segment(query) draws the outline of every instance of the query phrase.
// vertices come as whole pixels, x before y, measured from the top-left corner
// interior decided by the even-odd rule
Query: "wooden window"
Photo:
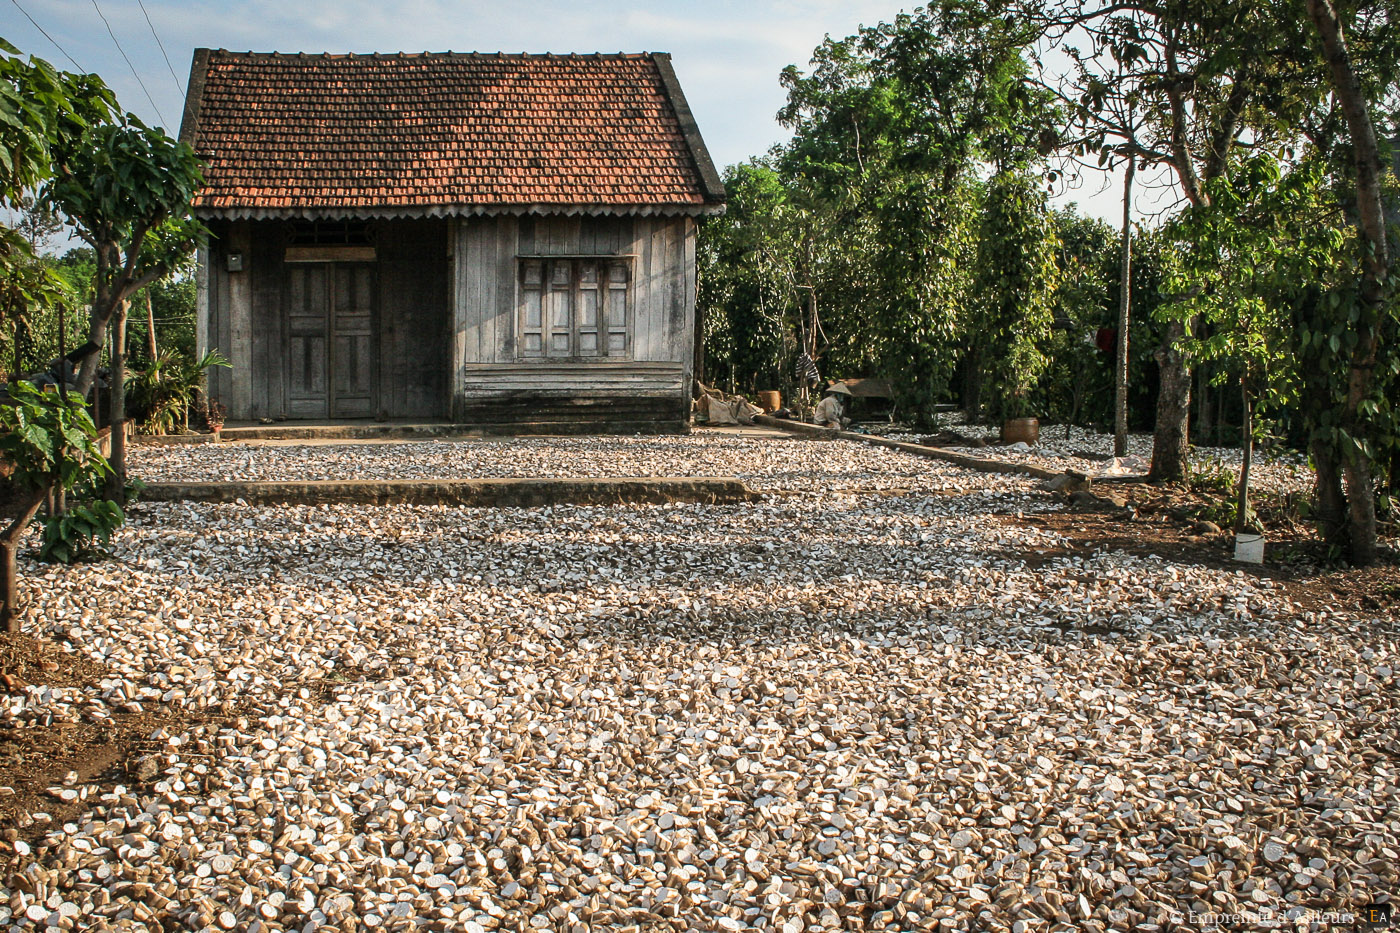
[[[291,225],[287,232],[287,245],[292,246],[369,246],[374,244],[374,230],[368,222],[347,220],[321,220],[323,221],[298,222]]]
[[[519,355],[528,358],[589,359],[627,356],[630,351],[628,335],[628,305],[631,267],[625,258],[566,258],[522,258],[519,263]]]

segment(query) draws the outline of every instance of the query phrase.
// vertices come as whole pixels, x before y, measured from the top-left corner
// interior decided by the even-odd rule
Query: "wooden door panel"
[[[326,417],[328,413],[328,339],[329,281],[326,268],[318,265],[288,267],[288,353],[287,410],[290,417]]]
[[[369,335],[352,335],[336,334],[334,356],[335,361],[334,380],[335,417],[370,417],[374,414],[371,342]]]
[[[368,265],[335,265],[332,365],[334,376],[333,417],[369,417],[374,414],[375,396],[375,370],[373,356],[373,271]]]

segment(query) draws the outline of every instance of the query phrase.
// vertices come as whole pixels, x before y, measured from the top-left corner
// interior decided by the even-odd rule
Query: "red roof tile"
[[[182,134],[206,160],[206,183],[194,205],[202,213],[242,216],[272,209],[282,212],[368,212],[388,206],[442,213],[533,208],[625,211],[699,208],[724,201],[724,193],[665,54],[590,56],[445,54],[389,55],[296,55],[197,50]]]

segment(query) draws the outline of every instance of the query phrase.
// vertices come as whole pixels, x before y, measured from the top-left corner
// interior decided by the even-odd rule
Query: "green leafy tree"
[[[0,350],[0,369],[16,377],[36,370],[47,358],[42,355],[48,343],[44,338],[49,324],[56,321],[59,314],[76,303],[76,298],[66,278],[59,274],[45,258],[22,249],[0,260],[0,319],[10,339]],[[0,237],[0,253],[7,248]]]
[[[1289,45],[1297,22],[1284,6],[1248,2],[1219,4],[1173,3],[1150,5],[1105,4],[1087,8],[1073,0],[1033,1],[1023,6],[1042,34],[1039,83],[1054,93],[1069,121],[1062,133],[1064,154],[1104,165],[1130,158],[1140,164],[1164,166],[1171,170],[1183,204],[1209,205],[1209,181],[1222,176],[1242,142],[1267,147],[1291,135],[1306,109],[1307,67],[1274,49]],[[1157,480],[1182,481],[1187,470],[1192,376],[1186,337],[1191,321],[1168,319],[1157,352],[1159,378],[1152,472]],[[1059,78],[1059,61],[1067,54],[1073,66]]]
[[[1002,172],[988,182],[983,209],[977,277],[981,313],[974,329],[979,352],[985,352],[995,391],[991,400],[991,412],[997,420],[1029,416],[1033,392],[1050,362],[1046,352],[1051,334],[1058,272],[1056,228],[1046,207],[1045,191],[1023,173]]]
[[[1384,455],[1396,447],[1393,391],[1398,367],[1394,346],[1400,327],[1393,276],[1394,257],[1387,232],[1385,178],[1388,169],[1376,134],[1377,104],[1388,104],[1393,112],[1400,59],[1400,39],[1394,27],[1400,12],[1391,1],[1339,6],[1331,0],[1306,0],[1307,13],[1313,27],[1331,94],[1342,114],[1345,131],[1340,141],[1351,152],[1349,171],[1342,176],[1357,235],[1354,259],[1359,269],[1353,294],[1344,302],[1337,291],[1323,309],[1331,312],[1307,330],[1344,360],[1345,388],[1328,423],[1316,424],[1312,435],[1326,522],[1339,526],[1337,512],[1345,488],[1347,546],[1352,561],[1364,565],[1374,564],[1379,556],[1374,464],[1396,461]]]
[[[17,48],[0,37],[0,205],[21,213],[17,228],[0,225],[0,332],[7,332],[16,339],[11,348],[10,370],[19,367],[12,355],[29,340],[25,329],[36,311],[62,301],[68,296],[36,255],[36,245],[52,230],[52,215],[30,195],[52,177],[56,155],[75,138],[109,118],[116,103],[112,94],[95,75],[77,75],[60,71],[38,57],[23,58]]]
[[[85,394],[95,377],[108,326],[115,335],[111,352],[113,421],[124,421],[126,320],[131,296],[178,268],[205,230],[190,214],[190,204],[202,178],[199,160],[188,144],[173,139],[128,114],[119,121],[93,126],[59,150],[55,175],[45,188],[45,199],[69,221],[94,252],[93,298],[87,331],[89,352],[83,359],[76,380],[77,391]],[[113,473],[108,483],[113,500],[124,501],[126,478],[124,437],[122,431],[114,431],[112,449]]]
[[[9,485],[24,503],[0,537],[0,625],[10,634],[19,631],[17,557],[20,538],[50,491],[69,491],[102,475],[108,468],[98,449],[96,428],[87,412],[83,398],[76,393],[44,392],[22,380],[10,386],[8,403],[0,406],[0,457],[10,468]]]
[[[1262,4],[1246,0],[1210,4],[1104,5],[1087,9],[1071,0],[1023,5],[1051,45],[1070,54],[1077,65],[1068,82],[1053,86],[1073,118],[1065,136],[1071,152],[1104,160],[1131,155],[1144,163],[1169,166],[1185,205],[1210,208],[1214,181],[1224,177],[1239,156],[1273,151],[1288,160],[1316,152],[1327,162],[1336,205],[1355,218],[1354,254],[1340,262],[1356,269],[1354,286],[1345,289],[1336,274],[1323,277],[1336,283],[1299,310],[1296,324],[1328,346],[1335,335],[1339,349],[1330,357],[1312,356],[1314,364],[1336,367],[1328,372],[1309,371],[1302,388],[1310,448],[1318,473],[1319,511],[1333,541],[1344,535],[1352,560],[1366,564],[1376,559],[1375,467],[1384,463],[1390,416],[1383,383],[1388,378],[1387,343],[1395,327],[1390,282],[1391,256],[1385,233],[1385,160],[1375,127],[1393,110],[1400,54],[1394,0],[1369,0],[1340,6],[1331,0],[1308,0],[1301,4]],[[1181,479],[1185,470],[1190,389],[1191,319],[1171,318],[1159,352],[1162,373],[1152,473],[1159,479]]]
[[[1025,83],[1027,33],[1024,21],[965,4],[932,4],[841,40],[828,39],[816,50],[808,73],[789,66],[781,76],[790,98],[779,119],[795,132],[778,165],[784,176],[808,179],[814,194],[834,205],[845,237],[844,303],[860,306],[859,332],[867,357],[892,379],[905,415],[918,422],[947,390],[957,359],[972,350],[967,339],[976,316],[971,302],[972,268],[978,256],[978,176],[988,163],[1008,172],[1024,172],[1048,146],[1047,95]]]
[[[96,76],[65,74],[38,58],[23,59],[13,45],[0,38],[0,205],[14,209],[24,205],[27,193],[52,180],[57,159],[79,138],[108,119],[116,105],[112,94]],[[55,481],[62,487],[69,461],[63,457],[70,444],[77,444],[76,469],[91,469],[96,460],[82,455],[88,446],[72,429],[77,416],[67,398],[55,402],[41,398],[24,401],[27,390],[21,383],[14,389],[21,403],[0,408],[0,416],[10,423],[0,427],[0,453],[8,463],[11,500],[10,522],[0,535],[0,620],[9,632],[18,626],[16,565],[18,542]],[[36,302],[53,300],[60,289],[32,274],[34,252],[24,235],[7,227],[0,227],[0,279],[8,280],[12,299],[18,291],[28,310]],[[60,457],[65,465],[56,470],[43,458]]]
[[[1296,405],[1298,388],[1297,354],[1293,342],[1293,309],[1316,275],[1314,257],[1334,251],[1340,239],[1336,228],[1317,222],[1325,216],[1317,197],[1321,180],[1315,161],[1285,175],[1280,162],[1266,154],[1242,161],[1226,175],[1208,182],[1209,204],[1188,209],[1168,230],[1179,242],[1178,267],[1167,283],[1167,290],[1184,298],[1166,307],[1169,315],[1198,324],[1187,346],[1195,360],[1216,363],[1214,384],[1232,383],[1240,390],[1242,465],[1237,485],[1235,531],[1257,527],[1250,503],[1250,474],[1260,418]]]
[[[738,388],[791,388],[791,368],[800,344],[799,334],[806,312],[802,286],[815,286],[825,248],[813,240],[823,232],[819,225],[810,223],[777,170],[767,160],[756,160],[727,169],[724,180],[730,197],[725,215],[705,222],[698,249],[700,303],[706,324],[707,373],[733,373]]]
[[[1107,357],[1096,346],[1097,333],[1112,321],[1111,291],[1118,268],[1117,235],[1101,220],[1082,216],[1070,208],[1056,210],[1052,216],[1059,245],[1056,261],[1058,279],[1053,301],[1054,331],[1045,348],[1049,363],[1041,385],[1041,409],[1049,417],[1069,425],[1082,423],[1083,419],[1103,421],[1105,400],[1112,389]]]
[[[8,206],[18,207],[24,192],[34,190],[52,176],[56,151],[89,128],[104,123],[115,109],[115,99],[97,76],[72,74],[59,71],[41,58],[21,58],[22,52],[0,37],[0,196]]]

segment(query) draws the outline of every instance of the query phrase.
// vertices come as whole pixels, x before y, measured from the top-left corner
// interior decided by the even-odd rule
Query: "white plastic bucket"
[[[1264,554],[1265,540],[1263,535],[1250,533],[1237,533],[1235,539],[1235,548],[1234,559],[1237,561],[1256,564],[1262,563]]]

